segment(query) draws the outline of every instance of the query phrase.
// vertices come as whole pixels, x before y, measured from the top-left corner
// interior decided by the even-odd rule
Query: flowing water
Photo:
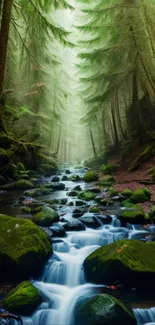
[[[101,246],[109,244],[121,238],[132,238],[142,229],[137,229],[129,224],[127,228],[121,228],[119,220],[113,215],[111,225],[103,225],[101,221],[101,227],[95,230],[88,227],[85,231],[71,232],[67,232],[67,236],[59,242],[53,244],[54,253],[49,260],[39,281],[33,281],[33,284],[39,289],[42,294],[44,302],[40,305],[38,309],[30,318],[24,317],[23,320],[24,325],[74,325],[74,312],[77,304],[84,299],[91,297],[101,290],[101,285],[99,286],[86,282],[83,267],[83,263],[86,257],[92,252]],[[137,325],[142,325],[146,323],[151,323],[155,322],[155,308],[149,309],[135,309],[134,313],[137,320]],[[65,219],[72,220],[71,210],[66,210]],[[65,182],[68,188],[74,188],[76,184],[72,182]],[[59,197],[66,197],[66,192],[64,191],[58,193]],[[80,184],[83,190],[85,186],[84,182]],[[56,197],[56,193],[54,193],[54,197]]]

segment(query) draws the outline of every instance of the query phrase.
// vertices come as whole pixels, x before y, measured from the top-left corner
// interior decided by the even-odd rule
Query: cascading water
[[[86,231],[72,232],[68,232],[66,237],[60,242],[54,243],[53,246],[54,253],[48,262],[40,281],[34,281],[33,284],[39,289],[42,294],[44,302],[39,307],[37,311],[29,318],[23,317],[23,325],[74,325],[74,310],[79,300],[85,298],[90,297],[97,293],[97,289],[104,286],[99,286],[88,283],[86,283],[83,270],[83,262],[88,255],[99,247],[109,244],[121,238],[132,238],[132,235],[136,228],[120,228],[120,223],[115,216],[112,216],[112,221],[111,225],[103,225],[99,228],[94,230],[87,227]],[[148,310],[134,310],[134,313],[137,320],[137,325],[142,325],[146,323],[155,321],[155,308]],[[72,215],[68,214],[68,218],[70,219]],[[74,185],[72,182],[72,188]]]

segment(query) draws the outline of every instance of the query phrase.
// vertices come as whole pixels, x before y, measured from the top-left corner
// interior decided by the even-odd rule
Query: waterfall
[[[134,310],[134,314],[136,318],[137,322],[137,325],[142,325],[144,324],[146,325],[153,324],[151,325],[155,324],[155,308],[150,308],[152,309],[136,309]]]

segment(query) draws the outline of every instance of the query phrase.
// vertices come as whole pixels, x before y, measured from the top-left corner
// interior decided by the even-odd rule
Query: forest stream
[[[106,211],[105,215],[87,212],[83,214],[90,222],[90,227],[82,227],[78,223],[77,214],[75,220],[74,212],[76,208],[84,209],[88,211],[90,207],[94,205],[94,201],[83,201],[83,207],[81,201],[72,196],[68,196],[69,193],[80,186],[81,190],[96,189],[96,183],[86,183],[82,180],[76,181],[67,180],[63,181],[66,171],[62,170],[61,174],[56,176],[65,186],[65,190],[54,191],[49,195],[39,197],[38,201],[42,202],[46,200],[64,200],[64,204],[59,205],[58,212],[61,217],[60,221],[56,224],[59,228],[69,222],[68,226],[75,224],[74,231],[68,230],[65,235],[58,236],[52,239],[53,250],[54,252],[52,256],[48,261],[40,278],[31,280],[33,284],[42,293],[43,301],[34,313],[29,317],[22,317],[23,325],[71,325],[76,324],[75,316],[77,305],[98,293],[106,293],[111,294],[132,306],[138,325],[149,324],[155,324],[155,308],[150,308],[154,306],[155,296],[148,293],[137,293],[134,289],[128,290],[122,287],[115,288],[104,285],[88,283],[85,278],[83,263],[87,256],[98,248],[112,243],[117,240],[124,238],[129,239],[137,239],[144,240],[147,232],[141,225],[132,225],[128,223],[126,227],[122,227],[120,222],[115,215],[116,206],[112,211]],[[22,212],[19,202],[23,192],[4,192],[2,195],[3,199],[0,206],[1,213],[6,213],[22,218],[29,217]],[[70,168],[70,177],[77,174],[81,179],[86,171],[84,168],[78,169]],[[46,179],[46,183],[50,183],[55,176]],[[10,324],[8,320],[4,320],[3,324]],[[18,324],[18,320],[14,320],[12,324]],[[95,216],[95,222],[92,221]],[[109,213],[111,218],[108,219]]]

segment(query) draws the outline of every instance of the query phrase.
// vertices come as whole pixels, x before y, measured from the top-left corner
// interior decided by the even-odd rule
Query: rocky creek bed
[[[90,325],[103,324],[107,325],[124,324],[134,324],[141,325],[155,322],[155,241],[154,206],[149,213],[145,213],[139,203],[149,201],[152,193],[145,187],[138,192],[126,189],[120,193],[113,188],[113,177],[109,175],[100,180],[97,172],[88,172],[83,168],[70,168],[61,171],[56,175],[47,178],[33,179],[27,183],[21,182],[1,186],[0,193],[0,268],[0,283],[1,313],[0,324],[47,325],[69,325],[86,324]]]

